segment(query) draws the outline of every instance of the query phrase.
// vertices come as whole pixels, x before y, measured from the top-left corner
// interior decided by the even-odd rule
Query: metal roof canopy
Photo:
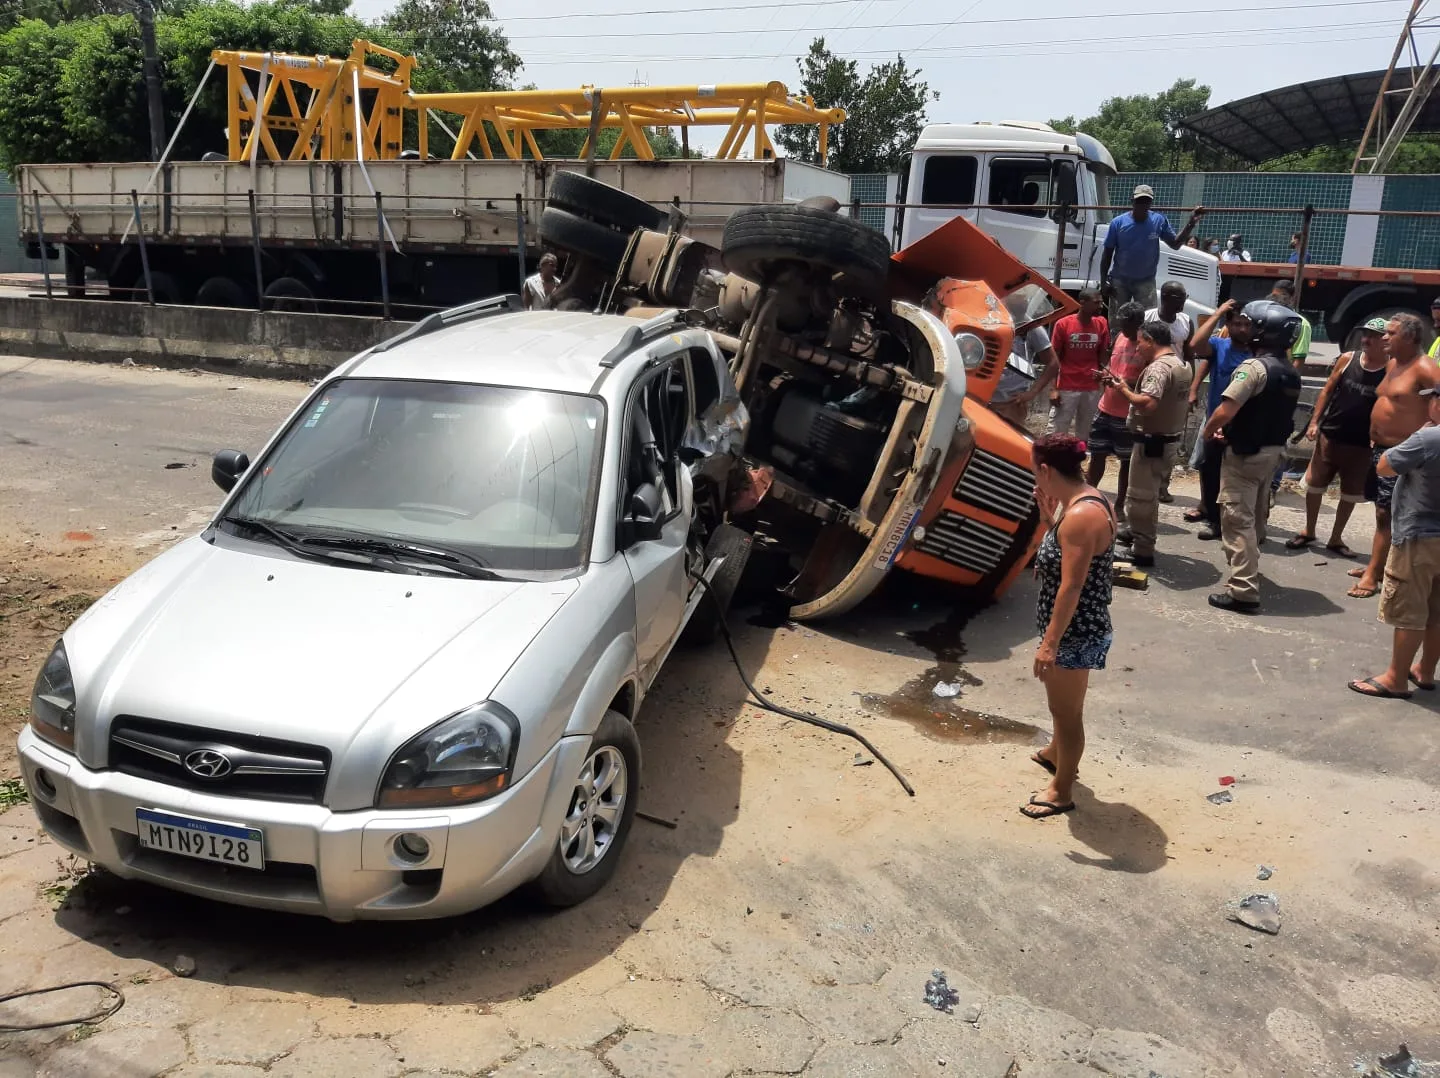
[[[1336,76],[1276,89],[1222,105],[1181,121],[1181,125],[1222,150],[1254,163],[1324,145],[1356,143],[1362,138],[1386,74],[1383,69],[1370,72]],[[1440,97],[1427,100],[1409,128],[1410,132],[1440,132]],[[1391,76],[1388,92],[1407,91],[1412,87],[1412,70],[1398,67]]]

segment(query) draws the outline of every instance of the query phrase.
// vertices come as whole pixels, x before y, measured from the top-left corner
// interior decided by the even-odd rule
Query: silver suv
[[[437,315],[342,366],[314,390],[253,463],[235,450],[217,454],[212,473],[229,496],[208,528],[150,563],[102,598],[64,634],[45,663],[19,744],[24,776],[42,822],[55,841],[116,874],[230,902],[347,919],[439,917],[473,909],[527,883],[549,904],[571,905],[598,891],[614,870],[640,795],[640,748],[631,720],[682,629],[703,637],[714,625],[743,562],[749,537],[722,523],[728,482],[747,423],[725,363],[709,335],[665,314],[648,322],[612,315],[518,311],[511,296]],[[718,601],[701,603],[707,574]]]

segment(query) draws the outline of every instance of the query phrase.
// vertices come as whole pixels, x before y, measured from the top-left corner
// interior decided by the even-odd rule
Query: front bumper
[[[215,796],[109,771],[95,771],[37,737],[27,725],[18,739],[22,773],[46,832],[60,845],[124,878],[138,879],[220,901],[327,917],[333,920],[435,918],[463,913],[491,902],[538,875],[558,840],[558,828],[590,740],[586,737],[563,738],[528,774],[506,792],[482,803],[445,810],[332,812],[324,806]],[[262,829],[266,867],[262,870],[232,867],[141,847],[136,836],[137,807]],[[405,863],[394,854],[394,838],[408,831],[426,838],[431,852],[423,862]]]

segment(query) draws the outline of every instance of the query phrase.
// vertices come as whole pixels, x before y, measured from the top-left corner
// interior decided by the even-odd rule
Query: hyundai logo
[[[207,779],[218,779],[229,775],[233,769],[231,761],[224,754],[211,750],[196,750],[188,754],[183,761],[185,768],[196,776]]]

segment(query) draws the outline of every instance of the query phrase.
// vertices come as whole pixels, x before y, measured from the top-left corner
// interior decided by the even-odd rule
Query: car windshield
[[[260,521],[307,541],[331,537],[376,537],[453,552],[495,571],[571,571],[584,565],[593,507],[605,407],[598,397],[471,384],[355,378],[337,381],[313,398],[246,483],[224,519]]]

